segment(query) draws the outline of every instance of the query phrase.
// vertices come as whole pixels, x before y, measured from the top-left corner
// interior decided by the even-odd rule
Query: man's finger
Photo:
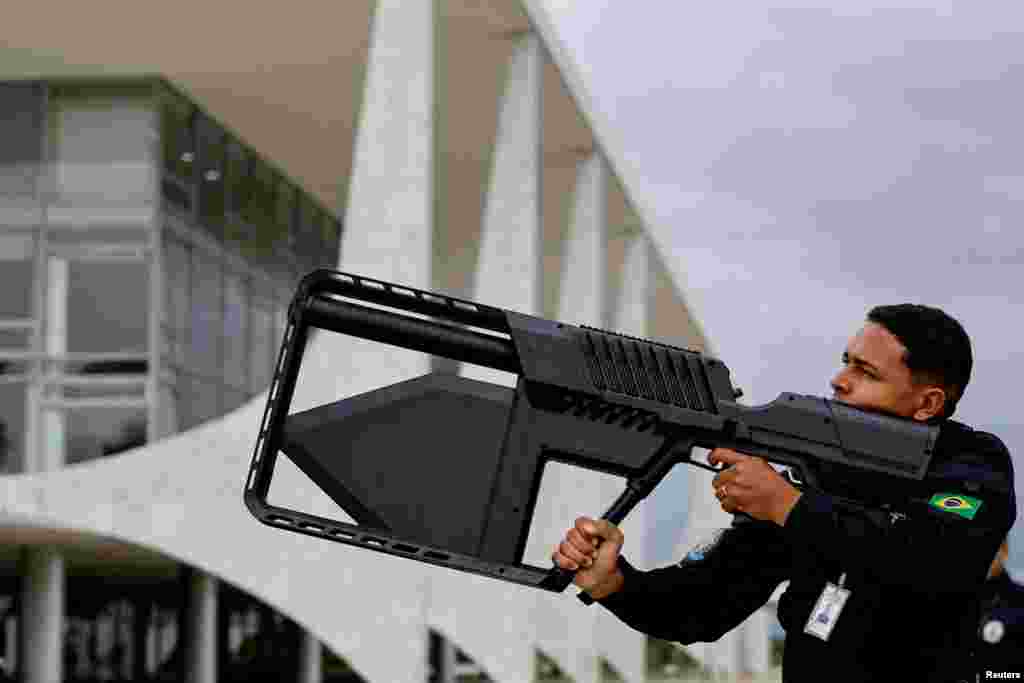
[[[580,517],[576,519],[574,526],[579,532],[588,537],[598,536],[598,531],[595,520],[587,517]]]
[[[734,469],[730,468],[716,474],[712,481],[712,485],[717,488],[730,483],[734,482],[738,474],[738,472]]]
[[[579,566],[586,566],[589,559],[585,553],[581,552],[569,542],[564,541],[557,547],[556,552]]]
[[[591,539],[585,536],[578,530],[574,528],[569,531],[566,536],[566,543],[572,547],[583,556],[589,556],[594,550],[595,546]]]
[[[574,571],[578,569],[579,565],[560,552],[556,551],[552,556],[553,562],[562,569]]]
[[[708,460],[711,464],[719,464],[732,465],[750,457],[740,453],[727,449],[715,449],[710,453]]]
[[[621,531],[614,525],[608,521],[603,519],[595,520],[589,518],[581,517],[576,520],[575,528],[586,538],[592,541],[602,539],[621,543],[622,537]]]

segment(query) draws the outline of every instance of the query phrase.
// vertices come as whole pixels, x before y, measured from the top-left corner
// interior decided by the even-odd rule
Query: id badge
[[[828,641],[831,633],[850,595],[850,591],[841,585],[837,586],[829,581],[823,590],[804,628],[804,632],[819,638],[824,641]]]

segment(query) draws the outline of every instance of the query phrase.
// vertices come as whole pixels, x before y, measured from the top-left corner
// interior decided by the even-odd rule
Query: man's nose
[[[850,388],[849,380],[844,371],[841,371],[835,375],[830,382],[831,387],[836,394],[845,394],[849,392]]]

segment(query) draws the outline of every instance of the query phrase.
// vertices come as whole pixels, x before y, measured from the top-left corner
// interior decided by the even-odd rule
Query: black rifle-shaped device
[[[521,563],[544,465],[553,460],[625,477],[626,488],[602,517],[618,524],[680,462],[714,469],[691,458],[694,447],[727,447],[791,467],[802,484],[871,507],[896,507],[918,494],[932,455],[937,427],[863,411],[825,398],[788,393],[763,406],[741,406],[727,367],[719,360],[694,351],[598,329],[567,324],[346,273],[318,269],[302,280],[294,296],[244,494],[252,515],[270,526],[554,591],[562,591],[573,579],[570,573]],[[295,414],[288,414],[309,334],[316,328],[517,374],[515,388],[443,373],[430,374]],[[281,451],[356,521],[355,525],[273,505],[267,499],[275,460]]]

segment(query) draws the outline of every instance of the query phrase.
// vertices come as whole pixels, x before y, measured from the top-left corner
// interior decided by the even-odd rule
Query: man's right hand
[[[556,565],[564,569],[576,571],[573,583],[596,599],[600,599],[620,590],[623,584],[623,576],[618,566],[618,559],[625,536],[620,529],[606,520],[595,520],[585,517],[580,517],[575,521],[575,526],[568,531],[564,539],[555,549],[552,558]]]

